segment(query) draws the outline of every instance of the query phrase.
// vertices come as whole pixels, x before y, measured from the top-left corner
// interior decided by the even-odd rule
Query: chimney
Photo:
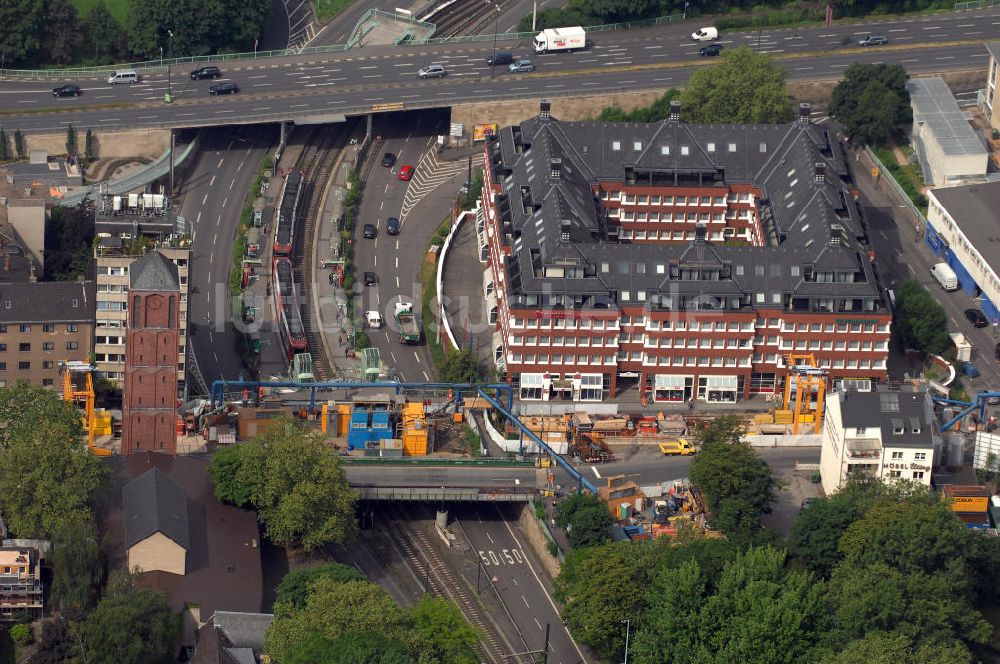
[[[562,221],[560,225],[560,243],[570,243],[571,227],[570,222],[566,221]]]
[[[551,105],[549,101],[545,99],[540,101],[540,106],[539,119],[546,120],[550,119],[551,115],[550,116]]]
[[[840,246],[842,238],[842,226],[839,224],[830,224],[829,237],[828,245],[832,247]]]
[[[668,118],[670,122],[680,122],[680,114],[681,106],[680,101],[676,100],[670,101],[670,109]]]
[[[825,183],[826,164],[819,162],[814,164],[814,183]]]
[[[706,235],[707,225],[704,223],[697,223],[695,231],[695,244],[702,245],[706,244]]]
[[[550,180],[561,180],[561,158],[550,158]]]
[[[628,184],[634,184],[636,180],[635,173],[635,164],[627,164],[624,166],[624,170],[625,182]]]
[[[799,111],[798,120],[800,124],[807,124],[810,122],[811,110],[811,104],[803,102],[799,104]]]

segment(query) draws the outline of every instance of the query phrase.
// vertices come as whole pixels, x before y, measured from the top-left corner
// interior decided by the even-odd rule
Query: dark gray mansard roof
[[[653,124],[570,122],[536,116],[516,126],[503,127],[488,146],[493,173],[506,194],[496,196],[501,220],[511,238],[513,254],[506,264],[512,293],[547,293],[603,297],[608,307],[609,292],[618,290],[673,291],[683,295],[766,293],[768,305],[774,292],[804,297],[880,297],[867,254],[867,243],[860,210],[847,187],[851,175],[839,144],[824,128],[802,120],[782,125],[689,125],[673,120]],[[637,185],[656,177],[659,185],[676,174],[681,178],[677,186],[720,186],[747,183],[764,191],[764,198],[756,200],[769,246],[757,247],[694,243],[670,244],[608,243],[599,204],[591,190],[599,182],[623,182],[632,177]],[[700,263],[732,266],[722,281],[672,281],[655,267],[673,262],[685,267]],[[828,270],[851,270],[865,274],[865,283],[806,283],[800,276],[805,265]],[[550,279],[536,276],[533,266],[559,263],[589,265],[582,279]]]

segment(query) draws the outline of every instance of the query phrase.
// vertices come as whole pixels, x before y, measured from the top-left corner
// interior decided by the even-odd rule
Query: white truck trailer
[[[546,29],[536,35],[534,41],[534,49],[537,54],[556,51],[570,51],[586,48],[586,31],[582,26],[571,27],[552,29]]]

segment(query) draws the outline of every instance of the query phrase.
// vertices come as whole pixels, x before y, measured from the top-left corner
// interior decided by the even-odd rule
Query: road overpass
[[[477,502],[527,502],[534,498],[538,489],[546,485],[546,473],[530,464],[491,459],[455,460],[407,459],[397,460],[346,460],[343,465],[349,484],[359,492],[359,498],[365,500]]]
[[[208,95],[208,86],[216,81],[189,81],[186,67],[172,67],[173,104],[162,101],[168,85],[165,68],[154,67],[144,72],[144,81],[132,86],[108,86],[98,74],[77,81],[85,91],[80,98],[55,99],[49,89],[64,79],[52,76],[4,77],[0,104],[5,126],[28,132],[64,131],[69,124],[101,130],[122,127],[173,128],[289,121],[302,124],[334,122],[348,116],[396,110],[475,105],[576,96],[659,89],[682,85],[696,68],[712,63],[712,59],[698,57],[699,45],[688,38],[693,21],[628,31],[591,33],[587,50],[574,53],[554,53],[534,57],[536,73],[517,75],[498,70],[493,79],[485,58],[493,52],[492,42],[482,42],[366,47],[360,49],[222,61],[223,81],[237,82],[242,93],[222,98]],[[984,68],[988,58],[982,44],[1000,34],[1000,6],[985,9],[826,27],[723,33],[719,43],[728,48],[745,45],[773,55],[787,69],[791,80],[837,79],[853,61],[900,63],[912,73]],[[873,31],[885,32],[891,41],[886,47],[860,48],[856,40]],[[431,62],[444,64],[449,74],[442,79],[420,80],[416,70]],[[504,49],[527,55],[530,41],[502,35]]]

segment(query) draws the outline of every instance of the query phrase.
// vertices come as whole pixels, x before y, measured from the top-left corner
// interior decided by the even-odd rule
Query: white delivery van
[[[366,312],[366,320],[369,328],[374,329],[379,329],[383,327],[383,320],[379,312],[375,310],[370,310]]]
[[[945,291],[953,291],[957,290],[959,286],[957,276],[950,266],[943,262],[935,264],[931,269],[931,273]]]
[[[107,83],[112,85],[122,83],[136,83],[138,80],[138,73],[133,69],[127,69],[125,70],[117,70],[110,75],[107,80]]]
[[[717,40],[719,35],[717,28],[713,27],[704,27],[691,34],[692,39],[696,41],[710,41]]]

